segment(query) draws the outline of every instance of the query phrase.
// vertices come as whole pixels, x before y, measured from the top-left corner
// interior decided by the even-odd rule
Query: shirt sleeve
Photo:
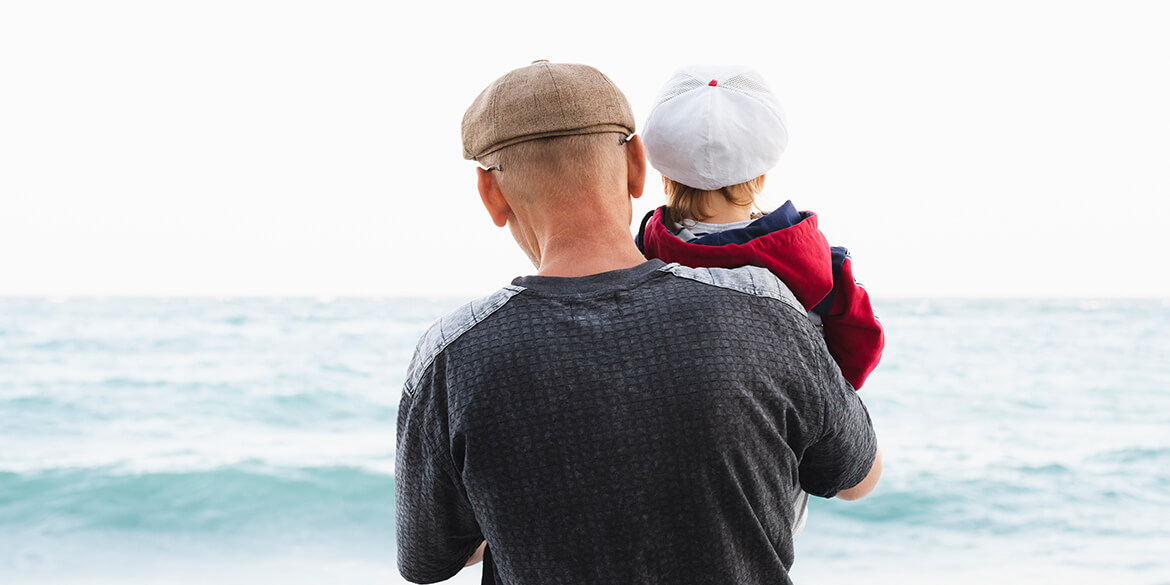
[[[802,489],[813,495],[830,498],[843,490],[854,487],[866,478],[873,464],[877,446],[877,440],[868,411],[858,395],[844,380],[838,368],[827,359],[822,370],[823,389],[820,393],[821,427],[815,441],[805,447],[799,467],[799,476]]]
[[[406,580],[417,583],[431,583],[446,580],[460,571],[483,539],[481,532],[466,494],[457,480],[458,475],[445,440],[446,428],[445,403],[440,404],[429,383],[423,382],[412,393],[404,392],[399,406],[395,476],[396,524],[399,571]]]

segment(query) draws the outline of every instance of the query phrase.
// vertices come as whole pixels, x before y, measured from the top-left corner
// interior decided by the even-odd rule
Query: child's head
[[[775,166],[787,144],[787,132],[783,111],[778,100],[755,71],[741,67],[717,66],[692,66],[678,71],[663,88],[644,126],[642,136],[650,164],[665,177],[669,214],[702,220],[705,203],[710,197],[721,196],[736,204],[751,204],[762,183],[759,178]]]

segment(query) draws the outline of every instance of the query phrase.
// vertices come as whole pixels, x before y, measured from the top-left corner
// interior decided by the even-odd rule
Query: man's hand
[[[836,497],[843,500],[850,501],[857,500],[869,494],[877,484],[882,472],[882,462],[880,446],[875,451],[874,461],[869,472],[865,478],[854,487],[840,491]]]
[[[466,560],[465,566],[470,566],[479,563],[483,561],[484,553],[486,546],[486,541],[483,541],[471,556]]]

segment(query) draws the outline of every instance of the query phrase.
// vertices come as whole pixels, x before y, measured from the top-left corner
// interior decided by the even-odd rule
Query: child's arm
[[[840,368],[844,377],[855,389],[859,389],[879,362],[884,345],[884,333],[881,325],[875,316],[867,293],[863,287],[854,280],[850,256],[844,247],[832,247],[831,251],[833,262],[833,288],[829,295],[812,310],[821,316],[824,336],[830,353]]]

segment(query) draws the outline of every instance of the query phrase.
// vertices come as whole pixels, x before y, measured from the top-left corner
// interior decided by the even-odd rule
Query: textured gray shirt
[[[406,579],[424,584],[452,577],[484,538],[490,543],[499,580],[509,585],[787,583],[792,560],[792,503],[799,488],[827,498],[864,480],[874,458],[876,442],[867,412],[830,357],[822,340],[786,287],[773,274],[760,268],[694,269],[652,261],[630,269],[579,278],[523,277],[490,297],[472,303],[438,321],[419,342],[400,403],[395,481],[399,568]]]

